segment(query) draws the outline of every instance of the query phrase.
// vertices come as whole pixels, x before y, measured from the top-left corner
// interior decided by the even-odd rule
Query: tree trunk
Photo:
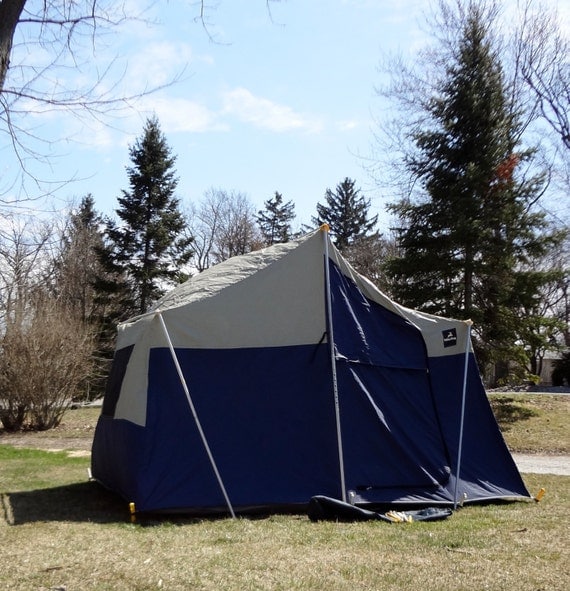
[[[0,3],[0,94],[2,93],[9,66],[14,33],[27,0],[2,0]]]

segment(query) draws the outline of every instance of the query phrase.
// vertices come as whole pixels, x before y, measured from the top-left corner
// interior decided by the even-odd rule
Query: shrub
[[[41,300],[30,307],[20,325],[9,325],[3,338],[0,351],[0,420],[7,430],[14,431],[23,429],[46,430],[57,426],[81,383],[89,376],[92,365],[91,357],[93,346],[93,339],[89,329],[53,301]]]

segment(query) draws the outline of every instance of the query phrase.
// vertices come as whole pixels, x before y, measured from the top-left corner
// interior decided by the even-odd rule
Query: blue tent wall
[[[341,416],[348,489],[383,491],[388,498],[400,498],[409,489],[429,489],[446,484],[449,478],[449,463],[429,381],[426,350],[420,332],[407,320],[364,298],[356,286],[331,262],[331,289]]]
[[[467,418],[464,427],[459,493],[472,501],[498,498],[523,497],[530,498],[529,494],[499,429],[486,395],[477,366],[475,357],[471,352],[469,359],[465,414]],[[430,376],[445,439],[452,461],[452,473],[456,475],[457,469],[456,465],[459,437],[459,418],[461,410],[461,399],[458,384],[462,382],[464,367],[464,355],[458,355],[451,358],[430,358]],[[451,482],[448,488],[450,498],[452,498]]]
[[[391,503],[454,502],[465,357],[465,353],[428,358],[420,331],[404,318],[365,298],[354,283],[331,262],[331,286],[337,362],[342,423],[344,433],[346,468],[348,475],[358,467],[367,467],[369,480],[358,482],[347,475],[347,488],[353,488],[352,500],[362,503]],[[466,408],[459,493],[470,501],[494,498],[530,496],[503,439],[484,391],[474,356],[470,352],[467,377]],[[355,413],[355,407],[368,400],[368,412]],[[361,445],[351,447],[354,438],[363,440]]]
[[[239,507],[305,503],[316,488],[335,495],[339,495],[337,459],[334,447],[334,418],[331,404],[327,353],[324,345],[264,349],[196,350],[178,350],[177,355],[187,380],[196,409],[232,505]],[[152,351],[149,387],[149,430],[158,435],[152,443],[151,465],[161,466],[159,478],[149,477],[160,482],[140,503],[151,508],[224,506],[223,499],[195,426],[179,381],[173,370],[169,351],[163,349]],[[166,440],[158,434],[170,432]],[[173,478],[180,478],[182,482],[168,482]]]
[[[334,412],[331,404],[329,358],[326,344],[307,346],[259,349],[201,350],[176,350],[177,356],[191,391],[194,404],[231,502],[236,508],[304,504],[318,490],[332,496],[340,496],[335,438]],[[119,491],[142,511],[193,509],[224,509],[225,502],[197,430],[169,351],[162,348],[151,351],[148,392],[147,426],[134,428],[140,434],[138,443],[129,445],[138,474],[129,474],[133,482]],[[98,429],[113,431],[117,446],[122,446],[119,426],[112,418],[99,423]],[[118,456],[114,470],[118,474],[125,460]],[[102,455],[94,450],[94,457]],[[99,433],[99,444],[104,439]],[[96,464],[95,473],[101,473]]]

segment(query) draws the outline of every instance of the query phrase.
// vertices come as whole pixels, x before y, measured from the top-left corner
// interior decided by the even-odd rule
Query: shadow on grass
[[[51,488],[9,493],[0,493],[0,518],[3,517],[8,524],[15,526],[43,522],[66,522],[112,524],[131,523],[131,521],[142,527],[159,526],[166,523],[173,525],[186,525],[206,520],[211,521],[229,517],[225,511],[204,514],[170,513],[138,513],[132,520],[127,502],[95,481],[78,483]],[[268,514],[264,512],[258,515],[248,515],[249,519],[267,518]]]
[[[130,518],[127,503],[94,481],[85,482],[50,488],[21,492],[5,493],[1,494],[1,500],[3,515],[7,523],[11,525],[22,525],[36,522],[57,521],[106,523],[121,523],[128,522]]]
[[[504,428],[512,425],[517,422],[527,420],[538,415],[537,411],[525,406],[511,397],[501,397],[491,401],[491,405],[496,419],[500,426]]]

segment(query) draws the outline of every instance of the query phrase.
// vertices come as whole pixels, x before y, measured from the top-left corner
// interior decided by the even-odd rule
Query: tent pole
[[[344,458],[342,440],[340,417],[340,406],[339,401],[334,338],[332,316],[332,301],[330,285],[329,254],[328,238],[329,224],[324,224],[320,227],[323,232],[324,242],[325,266],[325,283],[327,314],[328,332],[331,362],[336,425],[340,475],[340,481],[343,501],[347,503],[344,463]]]
[[[460,427],[458,447],[456,478],[454,496],[454,510],[456,510],[458,505],[458,493],[460,477],[462,454],[464,423],[466,397],[468,370],[469,355],[470,349],[472,320],[467,320],[467,330],[465,356],[462,395],[462,399],[460,421]]]
[[[185,393],[187,400],[204,446],[221,490],[232,518],[237,518],[224,485],[200,422],[194,405],[184,376],[164,320],[160,311],[155,311],[159,319],[165,336],[167,341],[171,356],[176,368],[180,381]]]

